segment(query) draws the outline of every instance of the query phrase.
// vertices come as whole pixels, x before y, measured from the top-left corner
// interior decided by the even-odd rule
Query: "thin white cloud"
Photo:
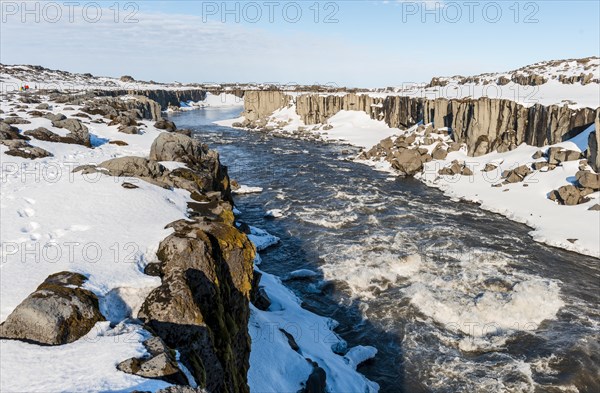
[[[54,68],[112,76],[130,74],[139,79],[169,81],[196,82],[241,81],[291,83],[334,83],[341,85],[372,78],[373,75],[384,75],[408,70],[410,65],[402,65],[400,55],[389,56],[382,63],[381,55],[366,47],[346,42],[342,37],[334,38],[303,32],[268,31],[254,26],[215,22],[204,22],[200,16],[162,13],[138,13],[138,23],[116,23],[110,18],[102,18],[98,23],[90,23],[79,17],[72,24],[66,17],[55,23],[23,23],[9,20],[1,25],[2,31],[0,41],[2,62],[36,64]]]

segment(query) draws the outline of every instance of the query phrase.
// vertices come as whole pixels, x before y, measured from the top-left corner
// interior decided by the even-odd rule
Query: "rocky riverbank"
[[[258,252],[279,240],[256,228],[249,227],[236,219],[230,178],[217,153],[161,115],[161,104],[144,96],[77,95],[40,91],[3,94],[0,124],[0,146],[2,157],[2,301],[0,330],[3,374],[2,390],[15,391],[27,389],[49,391],[96,390],[99,385],[108,390],[167,392],[248,392],[252,389],[287,389],[319,392],[331,387],[362,386],[364,391],[375,392],[378,386],[356,372],[356,365],[377,353],[374,348],[349,348],[334,334],[335,322],[301,309],[300,302],[276,277],[260,272]],[[291,322],[308,331],[314,323],[333,341],[313,343],[284,331]],[[277,331],[250,337],[252,329],[265,331],[276,325],[282,327]],[[295,365],[293,372],[272,362]],[[38,377],[33,385],[27,376],[31,372]]]
[[[475,156],[488,153],[505,138],[512,138],[512,143],[517,145],[523,143],[535,146],[541,146],[561,142],[577,134],[594,122],[597,110],[590,108],[573,108],[555,105],[546,106],[538,104],[528,107],[511,100],[483,98],[469,100],[427,99],[402,96],[375,97],[365,94],[327,95],[313,94],[302,94],[294,98],[295,111],[306,128],[317,125],[326,125],[330,118],[341,111],[361,111],[367,114],[371,119],[384,121],[390,128],[406,129],[420,122],[425,124],[432,123],[435,128],[447,127],[452,129],[454,142],[467,144],[469,154]],[[244,121],[239,123],[241,127],[268,127],[268,118],[276,111],[292,104],[292,97],[282,92],[246,92],[245,102]],[[287,124],[276,124],[281,127]]]
[[[357,159],[403,176],[416,176],[427,184],[441,189],[452,197],[480,203],[482,207],[533,227],[532,235],[536,240],[600,258],[598,225],[579,227],[576,222],[597,222],[599,187],[599,123],[600,109],[565,105],[526,104],[512,100],[485,97],[466,99],[425,98],[404,96],[400,94],[377,95],[369,94],[290,94],[279,91],[266,92],[246,92],[243,116],[229,123],[234,126],[305,139],[325,139],[367,147]],[[519,198],[532,199],[532,204],[519,203]],[[564,229],[565,222],[571,223],[569,232]],[[597,88],[597,84],[587,83],[586,87]]]
[[[235,226],[229,177],[216,152],[189,136],[189,130],[180,130],[171,122],[161,119],[159,103],[145,97],[133,96],[93,99],[57,94],[14,94],[3,96],[2,119],[3,199],[33,201],[36,190],[21,176],[25,168],[55,166],[63,170],[69,160],[69,181],[54,183],[46,178],[36,184],[39,191],[52,193],[73,211],[54,205],[65,226],[70,221],[86,222],[84,232],[97,232],[91,236],[103,256],[92,267],[79,259],[70,261],[61,252],[52,263],[42,251],[47,247],[43,226],[52,224],[52,212],[37,208],[21,215],[35,219],[27,225],[3,219],[3,322],[0,326],[0,337],[24,341],[30,346],[51,345],[60,359],[61,347],[73,342],[84,346],[94,335],[115,335],[115,340],[126,339],[118,333],[124,330],[146,333],[128,345],[136,348],[143,342],[140,356],[118,359],[113,374],[128,373],[138,378],[102,376],[97,383],[115,378],[132,386],[146,378],[166,381],[152,385],[153,390],[173,384],[204,388],[210,391],[249,392],[246,377],[249,366],[250,342],[248,333],[249,303],[253,280],[254,244]],[[113,227],[139,228],[131,219],[153,224],[155,233],[171,233],[159,243],[154,258],[151,251],[156,234],[149,238],[139,237],[135,243],[134,264],[108,260],[110,248],[100,234],[111,229],[89,215],[100,201],[94,195],[114,201],[116,214],[107,213]],[[137,200],[145,200],[153,194],[162,195],[156,202],[169,201],[177,207],[167,214],[149,205],[145,216],[118,214]],[[21,248],[23,244],[38,246],[37,264],[27,260]],[[21,301],[22,294],[43,275],[48,275],[31,294]],[[3,361],[20,345],[8,342],[3,348]],[[22,238],[14,237],[12,230],[24,225],[29,229]],[[3,205],[3,217],[11,217],[11,210]],[[49,241],[68,236],[49,233]],[[88,188],[93,184],[88,193],[81,193],[77,186]],[[6,368],[3,362],[3,372],[9,372],[19,365]],[[118,207],[117,199],[131,201]],[[19,382],[2,379],[11,386]],[[120,275],[128,284],[120,283]]]

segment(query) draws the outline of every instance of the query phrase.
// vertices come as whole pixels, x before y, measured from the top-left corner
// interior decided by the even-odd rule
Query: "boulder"
[[[143,342],[144,346],[148,352],[148,356],[141,358],[130,358],[120,363],[117,367],[118,370],[127,373],[140,376],[146,378],[159,379],[176,384],[186,384],[188,381],[184,373],[180,370],[176,359],[173,353],[159,337],[153,337]]]
[[[548,158],[548,162],[551,164],[558,164],[562,162],[569,161],[579,160],[581,157],[581,153],[577,151],[569,150],[563,148],[557,147],[550,147],[547,152]]]
[[[132,126],[137,126],[138,122],[137,121],[140,116],[136,111],[130,111],[126,112],[122,112],[117,116],[113,118],[109,125],[109,126],[118,125],[122,128]]]
[[[28,159],[35,159],[48,157],[53,155],[44,149],[30,145],[26,140],[18,139],[14,139],[12,140],[0,140],[0,143],[6,146],[10,149],[4,153],[8,155],[20,157]]]
[[[15,124],[30,124],[31,122],[25,119],[21,118],[17,116],[12,116],[14,117],[8,117],[3,120],[3,122],[10,125]]]
[[[432,161],[432,159],[433,159],[431,155],[427,153],[420,155],[420,159],[422,163],[426,163]]]
[[[386,150],[388,150],[392,148],[394,146],[394,142],[392,141],[391,137],[389,137],[379,142],[379,146]]]
[[[589,188],[596,191],[600,189],[600,174],[593,173],[589,171],[578,171],[576,174],[576,178],[580,185],[585,188]]]
[[[0,122],[0,140],[13,140],[17,139],[28,140],[31,139],[27,137],[20,134],[18,128],[3,122]]]
[[[166,168],[157,162],[146,159],[147,158],[132,156],[126,156],[105,161],[98,165],[98,168],[103,168],[107,170],[109,175],[114,176],[119,176],[136,177],[150,179],[155,179],[164,175],[166,170]]]
[[[417,173],[423,168],[423,164],[421,158],[421,154],[417,150],[413,149],[404,149],[396,152],[391,162],[393,168],[399,171],[401,174],[411,176]]]
[[[36,139],[44,141],[56,142],[60,142],[61,136],[43,127],[38,127],[36,129],[24,132],[25,135],[30,136]]]
[[[136,189],[140,187],[132,183],[128,182],[124,182],[120,185],[124,188],[127,189]]]
[[[65,120],[66,118],[66,116],[60,113],[56,114],[52,113],[48,113],[43,116],[43,117],[47,119],[52,121],[52,122]]]
[[[443,148],[444,147],[440,144],[438,144],[438,146],[433,150],[432,154],[432,158],[436,160],[442,160],[446,158],[448,154],[447,150]]]
[[[495,164],[491,163],[486,163],[485,167],[482,170],[482,172],[490,172],[497,169],[499,167]]]
[[[73,342],[87,334],[97,322],[105,320],[99,310],[97,297],[90,291],[82,288],[82,284],[86,281],[86,277],[78,273],[62,272],[50,276],[9,315],[5,322],[0,325],[0,337],[50,345],[59,345]]]
[[[449,154],[451,152],[459,151],[461,147],[461,144],[456,142],[451,142],[448,149]]]
[[[327,393],[326,373],[324,369],[320,367],[317,363],[308,358],[305,359],[312,365],[313,369],[309,377],[305,383],[305,387],[299,393]]]
[[[154,127],[161,130],[165,130],[170,132],[174,132],[177,128],[175,124],[171,121],[164,119],[159,119],[154,125]]]
[[[51,122],[54,127],[67,129],[70,133],[62,139],[61,142],[78,144],[86,146],[91,148],[91,142],[88,128],[78,119],[69,118],[69,119],[55,121]]]
[[[271,301],[264,287],[259,287],[257,291],[256,290],[256,295],[252,301],[253,305],[260,310],[267,311],[271,305]]]
[[[544,161],[538,161],[540,162],[536,162],[532,163],[532,168],[535,170],[540,170],[547,167],[550,170],[557,168],[555,164],[551,165],[548,162]]]
[[[128,126],[124,127],[120,127],[119,126],[118,131],[126,134],[139,134],[139,128],[136,126]]]
[[[411,134],[404,139],[404,143],[408,144],[406,145],[411,145],[415,143],[416,137],[416,135],[415,134]]]
[[[202,162],[203,157],[208,151],[208,147],[197,140],[179,133],[161,133],[154,141],[151,147],[149,158],[152,160],[159,161],[173,161],[182,162],[188,165],[192,166]]]
[[[82,111],[91,115],[100,115],[107,118],[113,118],[118,116],[118,112],[116,108],[106,103],[111,101],[106,101],[102,104],[98,104],[88,103],[82,108]]]
[[[39,110],[48,110],[50,109],[50,105],[47,103],[42,103],[38,105],[35,108]]]
[[[518,167],[511,170],[504,171],[502,175],[505,179],[505,183],[515,183],[523,181],[525,177],[532,173],[531,169],[526,165],[522,165]]]
[[[595,125],[595,132],[590,133],[588,140],[588,144],[587,155],[590,166],[598,173],[600,173],[600,110],[596,110]]]
[[[554,191],[550,192],[549,198],[558,202],[564,205],[577,205],[581,199],[580,190],[576,187],[572,185],[567,185],[561,187]]]
[[[457,160],[453,160],[451,164],[443,168],[438,171],[438,174],[442,175],[446,175],[453,176],[458,174],[462,172],[463,167]]]

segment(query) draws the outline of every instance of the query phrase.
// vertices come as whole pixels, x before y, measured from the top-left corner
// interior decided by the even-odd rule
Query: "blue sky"
[[[51,68],[113,76],[128,74],[143,80],[194,82],[239,82],[316,83],[367,87],[400,85],[404,83],[427,81],[433,76],[505,71],[542,60],[598,56],[600,51],[599,1],[499,1],[495,2],[441,1],[414,2],[389,0],[320,2],[310,1],[258,1],[252,2],[152,1],[120,2],[118,15],[113,1],[100,3],[103,8],[99,16],[93,2],[79,1],[80,6],[70,9],[63,2],[38,3],[28,3],[29,14],[22,7],[22,2],[2,2],[2,19],[0,35],[0,62],[7,64],[38,64]]]

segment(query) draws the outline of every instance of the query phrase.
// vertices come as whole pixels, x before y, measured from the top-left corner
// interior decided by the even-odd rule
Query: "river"
[[[475,204],[451,201],[440,192],[410,178],[396,178],[350,160],[359,150],[348,146],[277,138],[265,134],[217,126],[212,121],[239,116],[240,109],[206,109],[170,114],[179,128],[191,128],[196,137],[220,152],[222,162],[229,167],[229,175],[241,184],[263,187],[263,192],[235,197],[241,220],[282,238],[280,244],[263,252],[261,270],[280,276],[301,268],[319,272],[318,278],[308,281],[286,282],[303,301],[303,307],[341,322],[336,332],[351,345],[372,345],[378,349],[378,355],[358,370],[381,385],[381,392],[600,392],[600,260],[535,243],[528,234],[529,228],[478,208]],[[266,210],[281,209],[284,217],[274,219],[264,218]]]

